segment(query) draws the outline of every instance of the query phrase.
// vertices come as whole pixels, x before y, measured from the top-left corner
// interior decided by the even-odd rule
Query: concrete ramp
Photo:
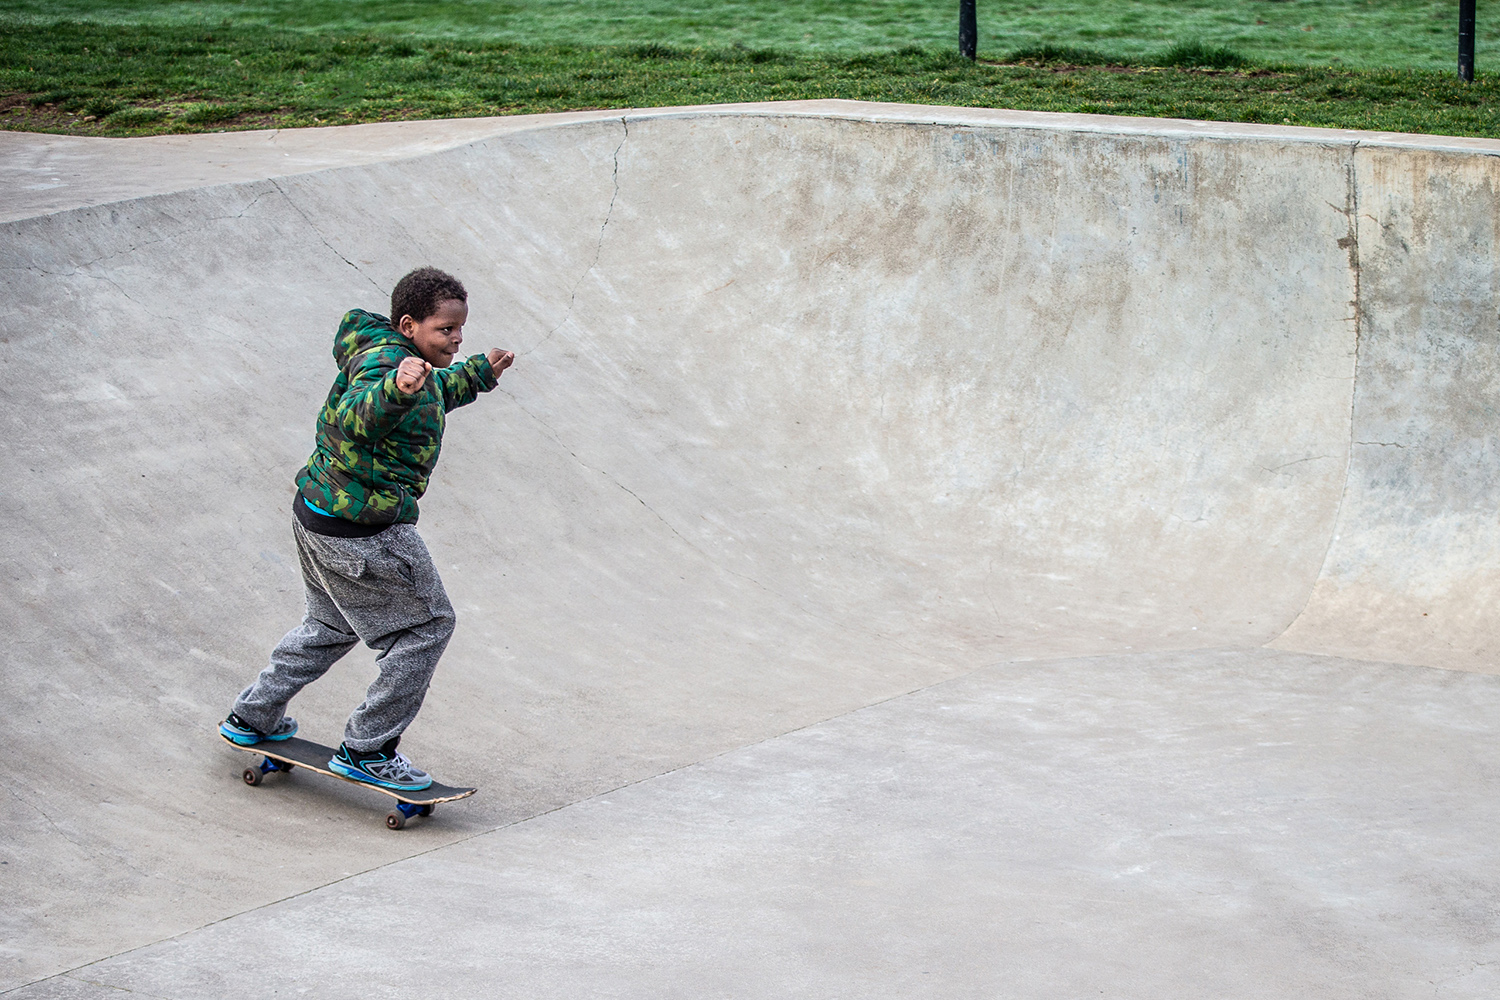
[[[1009,698],[1065,687],[1133,690],[1135,674],[1204,693],[1193,709],[1232,736],[1247,704],[1314,680],[1334,713],[1342,690],[1418,691],[1459,729],[1494,742],[1500,686],[1479,676],[1436,679],[1428,667],[1495,673],[1493,610],[1500,604],[1497,143],[1285,128],[821,102],[364,127],[287,136],[63,142],[5,135],[12,181],[0,198],[1,340],[9,533],[0,620],[3,654],[0,987],[18,986],[364,873],[511,826],[573,844],[621,835],[604,819],[528,827],[531,817],[795,731],[986,668]],[[454,416],[420,523],[459,612],[459,630],[404,750],[443,779],[481,785],[481,795],[397,836],[379,826],[384,802],[338,786],[246,789],[212,728],[302,606],[288,527],[292,477],[310,450],[313,414],[332,377],[331,332],[349,307],[384,311],[395,279],[420,263],[454,271],[472,295],[465,351],[506,346],[519,356],[497,391]],[[294,706],[308,736],[332,742],[374,671],[357,650]],[[232,979],[172,986],[157,966],[143,979],[78,978],[184,996],[245,989]],[[649,832],[654,802],[714,802],[730,785],[685,790],[630,805]],[[1458,817],[1441,842],[1473,849],[1489,814]],[[642,976],[640,995],[692,995],[692,983]],[[760,822],[787,804],[774,781],[752,796]],[[556,981],[557,996],[599,992],[598,981]],[[1496,801],[1492,762],[1471,795]],[[978,754],[984,726],[948,745]]]

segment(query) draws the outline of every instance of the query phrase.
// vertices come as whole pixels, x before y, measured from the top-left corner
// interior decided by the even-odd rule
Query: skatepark
[[[1491,615],[1500,604],[1500,141],[832,101],[565,114],[124,140],[0,133],[1,325],[10,531],[0,623],[7,642],[0,713],[0,991],[14,997],[550,997],[1493,997],[1500,988],[1500,673]],[[249,788],[214,726],[303,606],[288,504],[334,369],[330,337],[346,309],[384,311],[395,279],[422,263],[453,271],[471,293],[464,354],[502,346],[518,357],[493,394],[452,415],[421,523],[460,623],[404,751],[440,779],[481,791],[392,833],[384,796],[297,771]],[[332,742],[375,672],[361,647],[292,704],[306,737]]]

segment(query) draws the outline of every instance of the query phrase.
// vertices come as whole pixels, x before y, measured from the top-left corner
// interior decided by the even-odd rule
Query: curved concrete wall
[[[1494,154],[1376,147],[1356,151],[1353,174],[1359,278],[1359,363],[1352,420],[1350,471],[1335,537],[1310,604],[1277,645],[1283,648],[1492,672],[1500,665],[1495,613],[1500,604],[1500,308],[1497,281],[1500,268],[1500,162]]]
[[[455,416],[421,523],[461,615],[459,632],[408,745],[421,762],[487,792],[428,838],[456,838],[995,661],[1127,650],[1262,645],[1491,671],[1488,611],[1495,606],[1496,147],[1301,130],[836,104],[520,119],[409,156],[183,190],[16,219],[0,227],[11,541],[0,627],[10,639],[1,712],[9,789],[0,848],[28,868],[4,921],[14,983],[325,880],[358,851],[361,866],[429,847],[351,824],[358,796],[277,818],[286,849],[276,870],[244,869],[226,849],[264,816],[224,779],[241,761],[211,749],[211,727],[301,606],[285,508],[331,373],[330,332],[348,307],[381,309],[397,276],[420,262],[453,269],[471,289],[470,347],[510,346],[521,356],[497,393]],[[371,673],[357,653],[297,703],[310,736],[332,739]]]

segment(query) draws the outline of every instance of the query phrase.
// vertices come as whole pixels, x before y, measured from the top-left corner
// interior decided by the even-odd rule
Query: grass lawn
[[[1479,2],[1479,80],[1466,87],[1454,78],[1457,2],[1414,0],[1108,0],[1017,3],[980,0],[981,62],[969,64],[955,55],[956,0],[573,0],[490,2],[471,0],[175,0],[0,2],[0,128],[120,135],[615,107],[834,97],[905,102],[1270,122],[1500,137],[1495,84],[1490,75],[1488,13],[1500,14],[1500,0]]]
[[[0,21],[42,23],[89,20],[97,24],[284,28],[328,34],[408,35],[518,44],[621,45],[658,43],[687,48],[745,47],[795,53],[851,53],[908,47],[947,48],[956,44],[956,0],[460,0],[6,0],[0,3]],[[1091,48],[1139,59],[1180,41],[1230,47],[1258,63],[1340,64],[1350,67],[1452,69],[1456,60],[1457,0],[978,0],[981,54],[991,57],[1044,45]],[[1500,33],[1484,29],[1500,11],[1500,0],[1478,0],[1478,57],[1500,54]]]

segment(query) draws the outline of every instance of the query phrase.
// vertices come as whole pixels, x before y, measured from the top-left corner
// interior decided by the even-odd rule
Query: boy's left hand
[[[487,354],[487,358],[497,376],[512,365],[515,359],[514,353],[509,351],[503,351],[499,349],[491,349]]]

